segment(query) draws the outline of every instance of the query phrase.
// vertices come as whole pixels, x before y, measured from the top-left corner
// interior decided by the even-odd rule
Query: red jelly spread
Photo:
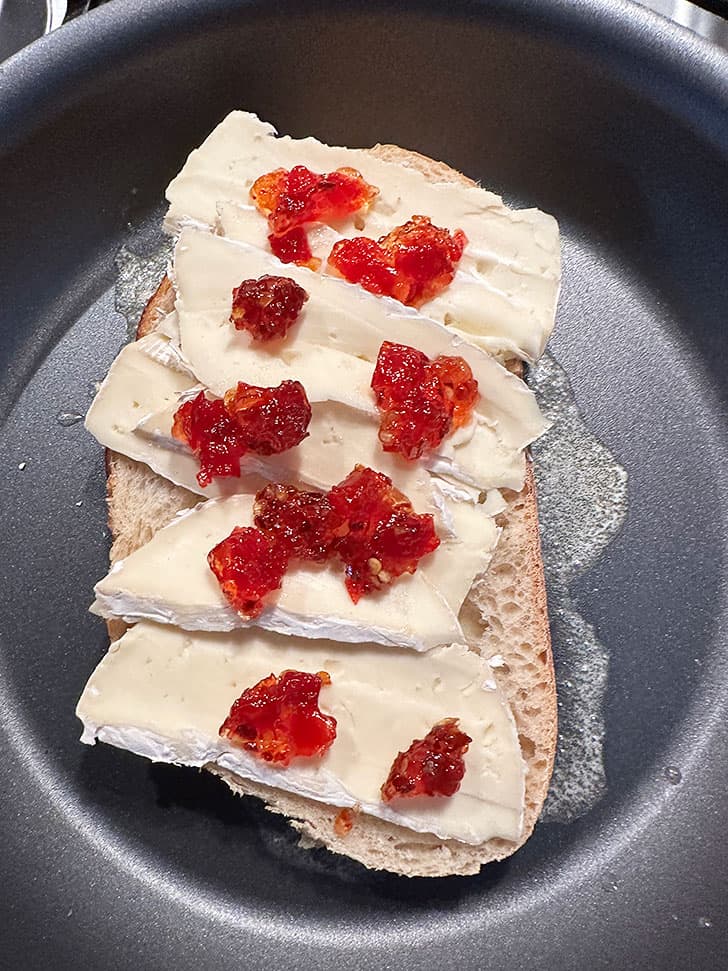
[[[251,527],[236,527],[233,532],[210,551],[207,558],[210,568],[215,575],[226,598],[235,610],[248,617],[254,617],[260,614],[264,606],[262,598],[267,594],[279,588],[288,565],[288,553],[274,539]]]
[[[424,353],[407,345],[384,342],[380,349],[371,384],[381,414],[379,435],[384,451],[397,452],[409,460],[417,459],[425,452],[437,447],[448,433],[467,422],[478,399],[478,385],[467,362],[460,357],[439,357],[431,361]]]
[[[346,836],[351,830],[355,821],[356,813],[354,809],[350,808],[343,808],[336,816],[333,826],[335,834],[340,837]]]
[[[202,390],[195,398],[185,402],[175,412],[171,435],[191,448],[200,463],[200,470],[197,474],[197,480],[202,487],[206,487],[217,477],[240,477],[240,460],[248,449],[238,424],[228,413],[222,399],[208,399]]]
[[[240,460],[249,451],[264,455],[276,454],[298,445],[308,434],[307,430],[311,417],[311,409],[303,386],[297,381],[285,381],[275,388],[261,388],[241,382],[226,393],[224,399],[208,399],[204,391],[180,406],[174,414],[172,435],[191,449],[201,463],[197,480],[203,488],[219,477],[240,477]]]
[[[439,546],[432,515],[414,513],[407,497],[394,488],[389,477],[358,464],[346,479],[326,493],[306,492],[284,484],[269,484],[256,495],[254,509],[255,528],[237,529],[208,554],[208,561],[230,603],[236,610],[248,616],[256,616],[262,608],[261,598],[268,592],[278,588],[292,558],[322,562],[336,557],[343,561],[346,587],[354,604],[363,595],[383,587],[404,573],[414,573],[421,558]]]
[[[294,262],[316,268],[319,262],[313,259],[304,228],[304,224],[316,222],[331,223],[369,206],[379,191],[367,183],[358,171],[352,168],[341,168],[329,174],[316,174],[300,164],[289,171],[281,168],[259,177],[251,188],[251,196],[258,210],[267,217],[270,232],[269,239],[274,254],[284,262]]]
[[[320,711],[318,702],[321,687],[332,682],[326,671],[315,673],[287,670],[277,677],[273,674],[244,691],[231,708],[230,713],[221,727],[219,734],[264,760],[282,766],[288,766],[293,758],[321,756],[329,749],[336,737],[336,719]]]
[[[330,223],[369,206],[378,193],[377,189],[368,184],[357,170],[350,168],[341,168],[329,174],[314,173],[303,165],[297,165],[289,171],[281,168],[258,178],[251,188],[251,196],[257,208],[267,217],[271,233],[279,237],[306,223],[317,222]]]
[[[293,263],[307,267],[314,271],[318,270],[321,261],[313,256],[304,227],[298,227],[279,237],[269,235],[268,240],[274,255],[283,263]]]
[[[288,277],[265,275],[257,279],[244,280],[233,292],[232,310],[230,320],[238,330],[247,330],[255,341],[267,341],[277,338],[283,338],[291,326],[295,323],[308,296],[305,290]]]
[[[286,380],[276,387],[263,388],[239,382],[236,388],[228,390],[224,397],[225,408],[242,429],[249,450],[261,455],[277,454],[296,446],[308,436],[307,429],[311,419],[311,407],[301,382]]]
[[[381,789],[382,800],[388,802],[398,797],[433,796],[452,796],[459,788],[465,771],[464,756],[472,739],[458,728],[458,719],[448,718],[437,723],[423,739],[414,740],[406,752],[400,752],[395,759],[387,779]]]
[[[421,558],[436,549],[440,542],[435,531],[433,517],[429,514],[415,514],[407,497],[393,487],[390,477],[358,464],[347,478],[329,491],[330,505],[346,525],[348,531],[336,542],[336,550],[345,567],[345,583],[351,598],[355,604],[362,595],[381,588],[403,573],[414,573]]]
[[[290,556],[306,560],[323,561],[332,555],[335,543],[342,529],[342,519],[334,513],[327,493],[301,491],[292,486],[283,484],[270,484],[256,494],[254,510],[256,526],[288,550]]]
[[[451,283],[467,241],[465,234],[459,229],[453,233],[433,225],[428,217],[414,215],[411,220],[376,241],[366,237],[341,240],[335,244],[328,258],[328,265],[350,282],[359,284],[373,293],[392,297],[405,304],[417,307],[432,299]]]

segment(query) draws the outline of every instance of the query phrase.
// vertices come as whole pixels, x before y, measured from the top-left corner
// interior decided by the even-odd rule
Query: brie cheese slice
[[[173,416],[182,401],[201,389],[176,347],[158,334],[151,334],[122,348],[101,386],[86,417],[86,427],[102,445],[145,464],[170,481],[206,498],[217,498],[234,494],[255,492],[269,481],[285,481],[325,490],[346,477],[357,462],[369,465],[390,476],[399,489],[407,495],[418,512],[438,514],[428,473],[422,466],[383,452],[376,436],[376,424],[360,412],[332,402],[324,402],[314,406],[308,437],[296,448],[271,456],[245,455],[242,464],[244,474],[239,478],[217,479],[203,489],[196,480],[199,462],[189,449],[171,435]]]
[[[281,264],[271,254],[190,229],[183,231],[175,252],[174,274],[182,351],[200,381],[220,397],[239,380],[268,387],[288,378],[301,381],[311,402],[338,402],[370,416],[374,436],[379,419],[370,386],[374,365],[384,339],[414,346],[432,358],[442,355],[461,355],[469,364],[479,385],[479,397],[470,426],[446,437],[435,453],[422,459],[431,471],[444,472],[480,489],[499,488],[521,489],[525,470],[523,449],[548,427],[528,386],[483,352],[435,322],[389,299],[377,298],[358,287],[330,277],[321,277],[304,268]],[[245,332],[237,331],[229,320],[233,288],[243,280],[266,274],[286,275],[296,280],[310,296],[287,338],[273,346],[258,344]],[[378,468],[384,454],[377,443]]]
[[[256,492],[266,482],[252,472],[238,479],[217,479],[203,490],[195,478],[200,467],[196,457],[181,443],[171,437],[171,418],[164,447],[159,447],[152,437],[136,434],[135,429],[144,418],[155,411],[168,409],[171,416],[178,406],[181,396],[197,385],[197,381],[173,343],[155,332],[125,346],[114,361],[106,377],[100,386],[85,419],[85,427],[103,446],[149,466],[152,470],[175,484],[207,498],[216,498],[238,492]]]
[[[533,392],[519,379],[491,357],[434,320],[389,298],[378,297],[339,278],[318,275],[306,268],[280,262],[272,255],[243,243],[237,243],[193,229],[183,230],[176,247],[173,271],[182,351],[199,379],[218,395],[242,378],[252,384],[273,385],[288,377],[298,379],[306,386],[310,401],[340,400],[366,411],[376,411],[370,385],[374,365],[384,340],[411,345],[433,358],[439,355],[459,355],[468,362],[479,385],[480,397],[475,409],[490,425],[497,426],[506,446],[522,449],[546,429]],[[261,344],[229,323],[233,290],[246,278],[257,278],[265,274],[283,275],[295,280],[310,295],[298,319],[283,341]],[[361,368],[347,363],[344,375],[321,373],[321,357],[307,370],[307,358],[314,350],[334,353],[333,362],[342,360],[338,355],[359,360]],[[353,385],[345,388],[347,377]]]
[[[397,455],[383,452],[377,436],[377,425],[366,415],[336,402],[321,402],[312,404],[312,416],[308,435],[298,446],[276,455],[261,456],[251,452],[243,457],[242,468],[274,482],[295,482],[324,491],[346,478],[357,463],[369,466],[389,476],[397,487],[408,497],[416,512],[437,514],[432,492],[431,477],[420,463],[409,463]],[[134,429],[135,435],[147,439],[160,449],[178,450],[182,445],[171,436],[172,420],[178,403],[171,403],[143,418]],[[243,487],[233,491],[249,491]]]
[[[207,553],[237,526],[253,526],[253,496],[240,495],[221,500],[210,500],[182,514],[161,530],[145,545],[117,564],[95,587],[96,600],[92,609],[104,617],[119,617],[131,624],[144,618],[190,630],[226,631],[249,626],[311,638],[329,638],[348,643],[369,642],[406,647],[421,651],[463,638],[455,611],[427,577],[426,557],[415,574],[402,576],[381,591],[353,603],[346,591],[342,564],[332,561],[322,564],[297,563],[284,577],[281,588],[268,596],[262,614],[249,621],[230,607],[207,563]],[[445,555],[440,549],[429,555],[429,559]],[[456,596],[448,587],[448,596]]]
[[[464,330],[468,338],[492,352],[538,359],[553,328],[560,276],[559,233],[554,218],[537,210],[510,210],[498,196],[466,181],[433,183],[409,165],[384,161],[367,151],[327,146],[311,138],[276,137],[275,129],[250,113],[232,112],[189,157],[182,170],[166,190],[169,206],[165,226],[175,234],[188,222],[211,228],[216,225],[219,203],[231,202],[243,207],[239,213],[222,216],[223,231],[267,251],[267,220],[251,206],[250,189],[256,178],[279,167],[289,169],[300,163],[320,173],[346,166],[355,168],[380,191],[368,213],[340,221],[334,228],[338,234],[349,237],[363,234],[376,239],[418,214],[430,217],[434,224],[451,230],[461,228],[469,239],[455,278],[447,290],[424,307],[429,315]],[[325,260],[332,246],[332,230],[310,233],[313,255]]]
[[[485,660],[458,644],[438,648],[424,655],[369,644],[343,649],[335,643],[288,638],[253,630],[226,634],[190,633],[141,622],[114,643],[89,680],[76,710],[84,726],[83,741],[91,743],[98,739],[155,760],[200,767],[213,762],[243,777],[334,806],[359,807],[362,812],[435,836],[476,845],[494,837],[515,841],[521,835],[525,771],[513,718]],[[270,765],[218,735],[220,726],[240,693],[272,673],[279,674],[286,669],[329,672],[332,683],[321,690],[320,708],[337,719],[337,739],[321,759],[297,759],[285,768]],[[464,758],[466,769],[459,791],[450,798],[399,799],[385,805],[379,791],[398,752],[406,750],[414,739],[421,738],[443,717],[455,717],[472,741]]]

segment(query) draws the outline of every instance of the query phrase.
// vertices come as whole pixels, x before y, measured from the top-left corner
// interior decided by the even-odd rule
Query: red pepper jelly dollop
[[[437,723],[424,738],[414,740],[407,750],[398,754],[394,761],[387,779],[381,788],[382,801],[389,802],[396,798],[410,798],[418,796],[452,796],[459,788],[465,771],[464,756],[472,739],[458,728],[458,719],[448,718]]]
[[[468,421],[478,399],[478,383],[465,359],[457,356],[440,356],[431,361],[423,352],[409,346],[385,341],[380,349],[371,383],[381,417],[379,435],[384,451],[398,453],[408,460],[414,460],[440,445],[446,435]]]
[[[379,190],[368,184],[357,170],[343,167],[327,174],[316,173],[301,164],[289,170],[281,168],[260,176],[254,183],[250,191],[251,197],[258,210],[267,217],[269,230],[268,240],[275,255],[283,262],[293,262],[316,269],[321,262],[313,258],[304,228],[307,223],[331,223],[369,207]]]
[[[239,286],[233,290],[233,295],[230,322],[239,330],[246,330],[255,341],[268,341],[285,337],[289,329],[296,321],[308,297],[306,291],[290,278],[272,275],[264,275],[256,279],[243,280]]]
[[[285,767],[295,758],[322,757],[336,738],[336,718],[322,713],[319,707],[319,695],[321,687],[332,682],[327,672],[312,673],[286,669],[278,676],[272,674],[244,691],[232,706],[229,714],[220,729],[220,735],[265,761]]]
[[[328,258],[328,265],[349,282],[359,284],[372,293],[392,297],[404,304],[417,307],[434,298],[451,283],[467,242],[465,234],[459,229],[453,233],[433,225],[429,217],[413,216],[411,220],[376,241],[364,236],[341,240],[335,243]]]
[[[198,483],[204,488],[216,478],[241,476],[241,459],[249,452],[265,455],[277,454],[296,446],[307,437],[312,412],[303,386],[298,381],[284,381],[274,388],[259,387],[240,382],[226,393],[223,399],[208,398],[204,391],[181,405],[174,413],[172,436],[187,445],[199,460],[200,470],[197,474]]]

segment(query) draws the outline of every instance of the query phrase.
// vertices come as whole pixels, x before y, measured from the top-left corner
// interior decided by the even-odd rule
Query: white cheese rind
[[[485,661],[457,643],[420,655],[368,645],[346,648],[323,641],[310,642],[247,630],[228,634],[192,634],[141,622],[114,644],[91,677],[78,704],[77,714],[84,725],[83,742],[99,739],[154,760],[199,766],[214,762],[244,777],[336,806],[360,806],[364,812],[415,830],[476,845],[494,837],[517,841],[521,833],[524,798],[524,767],[512,715],[497,688],[483,686],[491,678]],[[272,767],[218,736],[218,731],[234,700],[250,685],[286,669],[329,672],[333,683],[321,689],[320,708],[337,719],[337,738],[323,759],[298,759],[285,769]],[[379,790],[398,751],[404,750],[443,717],[458,717],[462,729],[473,739],[465,758],[466,772],[459,791],[452,797],[381,802]]]
[[[402,576],[385,589],[354,604],[346,591],[340,563],[298,564],[283,579],[281,589],[266,597],[267,606],[252,622],[238,615],[228,604],[206,560],[208,552],[237,526],[252,526],[252,496],[240,495],[223,500],[211,500],[181,515],[155,534],[149,543],[115,564],[107,576],[96,584],[94,611],[105,617],[120,617],[130,623],[147,619],[191,630],[225,631],[250,626],[311,638],[332,638],[348,643],[371,642],[408,647],[420,651],[463,638],[457,617],[444,596],[428,581],[425,559],[415,574]]]
[[[498,196],[475,185],[430,182],[415,168],[378,159],[366,151],[328,146],[313,139],[275,138],[275,129],[249,113],[233,111],[188,158],[182,170],[166,190],[170,205],[164,225],[176,234],[187,221],[211,228],[216,225],[218,204],[231,201],[246,208],[237,216],[223,221],[224,230],[257,247],[267,248],[265,219],[252,209],[249,192],[255,178],[276,168],[305,164],[319,173],[350,165],[381,191],[366,215],[344,221],[334,228],[346,236],[364,234],[377,239],[416,214],[429,216],[435,225],[465,231],[468,241],[456,278],[444,293],[426,305],[427,313],[443,322],[451,321],[491,352],[516,353],[528,360],[538,359],[553,328],[560,276],[559,233],[554,218],[537,210],[510,210]],[[313,254],[324,259],[331,249],[331,232],[324,232],[312,239]]]

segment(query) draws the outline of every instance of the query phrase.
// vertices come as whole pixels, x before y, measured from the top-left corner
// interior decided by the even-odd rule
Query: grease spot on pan
[[[577,610],[569,588],[574,579],[592,566],[623,524],[627,509],[627,474],[611,453],[590,433],[577,408],[568,377],[552,355],[547,354],[529,372],[528,381],[552,427],[533,447],[549,608],[553,638],[559,700],[559,738],[552,783],[541,819],[553,822],[568,822],[588,812],[601,797],[606,787],[603,758],[604,725],[603,706],[608,674],[608,651],[591,626]]]
[[[115,259],[118,276],[115,291],[115,309],[127,320],[127,338],[132,341],[136,335],[136,329],[143,310],[149,298],[157,288],[167,269],[172,253],[172,240],[167,240],[151,254],[140,256],[127,246],[122,247]]]

